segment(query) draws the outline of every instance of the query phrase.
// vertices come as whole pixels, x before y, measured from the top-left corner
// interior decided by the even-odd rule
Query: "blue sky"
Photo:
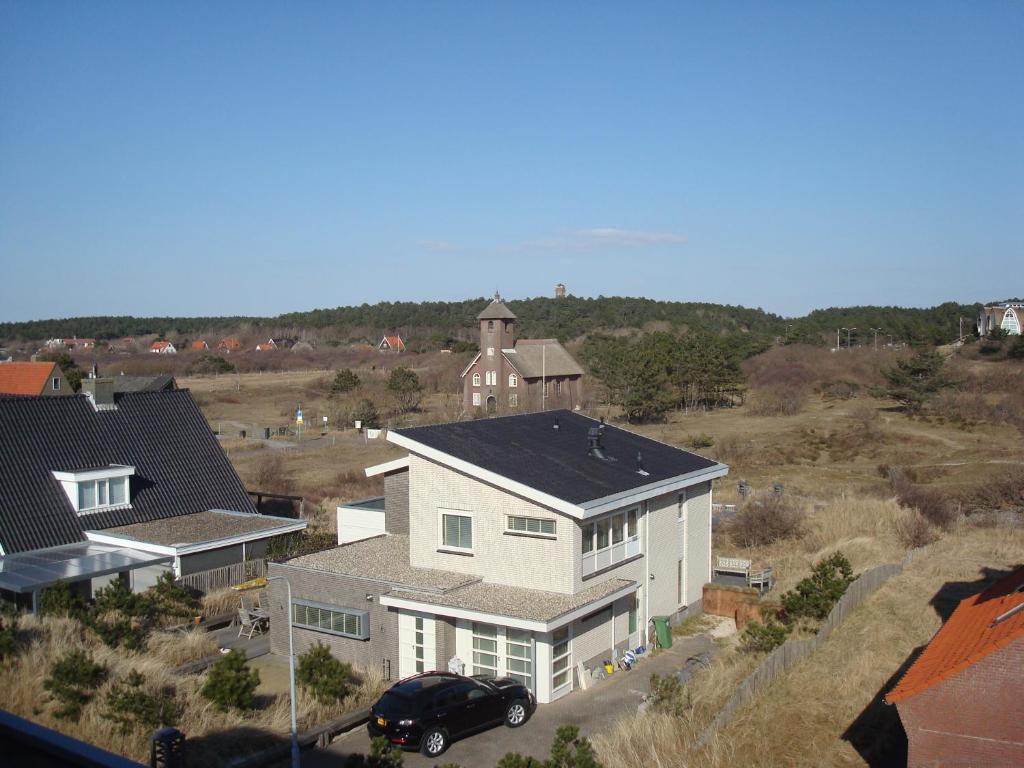
[[[1024,293],[1024,6],[1021,2],[699,3],[75,2],[0,0],[0,321],[92,314],[260,314],[384,300],[438,300],[501,293],[513,298],[549,294],[560,280],[576,295],[628,295],[741,304],[795,316],[816,307],[857,304],[931,305],[942,301],[994,299]]]

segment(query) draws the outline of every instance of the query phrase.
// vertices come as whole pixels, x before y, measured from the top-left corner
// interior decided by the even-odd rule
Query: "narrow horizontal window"
[[[507,516],[507,530],[515,532],[530,533],[549,536],[554,536],[556,533],[556,521],[552,519],[548,519],[520,516]]]
[[[297,627],[362,640],[369,639],[368,612],[354,609],[336,608],[297,602],[292,603],[293,624]]]

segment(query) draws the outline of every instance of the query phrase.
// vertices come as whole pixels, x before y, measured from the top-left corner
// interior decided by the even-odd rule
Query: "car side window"
[[[486,697],[487,694],[485,690],[477,686],[475,686],[468,691],[468,699],[472,700],[481,698]]]

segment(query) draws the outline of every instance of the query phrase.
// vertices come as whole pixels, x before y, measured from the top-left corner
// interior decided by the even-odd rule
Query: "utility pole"
[[[877,328],[869,328],[874,334],[874,349],[877,353],[878,349],[878,333],[883,329]]]
[[[851,349],[851,332],[858,329],[854,327],[852,328],[847,328],[847,349]]]
[[[837,329],[837,341],[836,348],[837,350],[841,348],[840,329]]]

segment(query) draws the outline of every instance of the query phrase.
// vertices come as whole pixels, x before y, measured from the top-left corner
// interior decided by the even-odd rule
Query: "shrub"
[[[417,410],[422,398],[423,388],[416,373],[410,369],[403,367],[397,367],[391,371],[387,383],[387,390],[395,402],[397,410],[403,413]]]
[[[942,492],[938,490],[908,483],[897,483],[897,500],[902,507],[915,510],[919,513],[931,524],[942,529],[947,530],[951,527],[957,516],[958,512],[953,502]]]
[[[228,373],[235,370],[235,366],[222,357],[210,354],[204,354],[191,364],[186,371],[187,375],[211,375]]]
[[[401,750],[393,749],[385,737],[376,737],[371,740],[370,755],[354,754],[349,755],[344,764],[344,768],[402,768],[403,762],[403,756]]]
[[[1009,346],[1007,353],[1008,358],[1017,360],[1024,359],[1024,336],[1017,336]]]
[[[144,647],[149,628],[146,622],[115,612],[100,615],[95,613],[87,614],[83,619],[83,623],[98,636],[105,645],[112,648],[123,647],[128,650],[139,650]]]
[[[5,659],[15,655],[17,648],[17,630],[16,617],[8,614],[0,615],[0,659]]]
[[[729,537],[736,545],[744,547],[761,546],[784,540],[798,538],[802,535],[804,529],[805,513],[796,503],[786,496],[770,496],[763,499],[758,499],[745,504],[728,524]]]
[[[897,520],[895,525],[897,536],[903,545],[911,549],[925,546],[935,541],[939,537],[926,518],[917,511],[914,510],[902,518]]]
[[[44,687],[59,704],[53,715],[60,719],[79,720],[84,706],[90,701],[96,690],[107,677],[107,668],[94,662],[91,655],[80,649],[75,649],[66,654],[51,665],[49,674],[43,683]]]
[[[714,445],[714,439],[710,436],[704,433],[694,436],[690,436],[688,442],[689,446],[695,450],[710,447]]]
[[[692,703],[687,688],[682,684],[677,676],[673,674],[662,676],[652,673],[650,677],[651,705],[655,711],[664,713],[679,717],[683,716],[691,707]]]
[[[827,400],[836,399],[847,400],[856,397],[860,389],[860,385],[856,382],[841,380],[828,381],[821,385],[820,391],[823,398]]]
[[[376,429],[380,427],[380,415],[373,401],[367,398],[363,398],[356,406],[351,415],[352,421],[360,421],[362,428]]]
[[[84,609],[84,603],[78,595],[73,593],[66,582],[59,582],[42,590],[39,603],[39,611],[42,616],[59,616],[63,617],[80,615]]]
[[[890,397],[898,402],[908,411],[912,413],[919,412],[930,398],[942,390],[952,386],[955,382],[944,373],[944,358],[935,351],[921,351],[909,360],[898,361],[894,367],[883,371],[888,386],[877,391],[877,395]]]
[[[497,768],[602,768],[597,760],[590,742],[586,737],[580,737],[578,727],[571,725],[562,725],[557,730],[551,748],[550,757],[542,762],[516,753],[507,753],[497,764]]]
[[[296,681],[304,688],[310,691],[317,700],[323,703],[331,703],[339,701],[347,695],[350,689],[352,680],[352,669],[350,664],[341,661],[332,655],[328,646],[317,642],[313,647],[299,657],[296,669]]]
[[[94,598],[94,609],[97,614],[104,614],[110,612],[118,612],[130,617],[139,617],[148,615],[151,611],[152,606],[142,595],[133,592],[124,580],[116,577],[104,587],[96,591]]]
[[[124,735],[136,730],[154,730],[158,728],[177,725],[182,710],[175,700],[174,690],[169,688],[156,692],[150,692],[143,689],[145,677],[133,669],[125,680],[116,682],[107,694],[106,701],[107,709],[101,716],[117,724],[118,731]]]
[[[833,606],[844,593],[849,585],[854,579],[850,562],[842,552],[836,552],[813,566],[811,575],[800,581],[794,589],[783,594],[781,598],[785,619],[789,623],[798,618],[821,620],[827,617]]]
[[[747,624],[740,639],[742,650],[749,653],[768,653],[784,643],[790,630],[788,626],[779,623],[769,615],[764,622],[752,621]]]
[[[291,481],[288,476],[285,461],[282,456],[277,453],[269,453],[258,459],[253,468],[252,477],[255,486],[260,490],[281,493],[288,493],[291,489]]]
[[[152,613],[167,617],[190,617],[196,615],[199,609],[199,600],[190,590],[179,584],[175,580],[173,572],[165,571],[157,580],[155,584],[143,593],[144,599],[150,604]]]
[[[349,369],[343,369],[336,374],[330,388],[331,392],[337,394],[348,392],[360,386],[361,382],[359,376]]]
[[[771,387],[756,392],[749,407],[749,413],[756,416],[787,416],[799,413],[806,401],[806,389],[795,387]]]
[[[245,654],[235,648],[212,666],[201,690],[202,695],[224,712],[232,708],[241,710],[252,709],[255,703],[254,693],[260,682],[259,671],[248,669]]]
[[[266,559],[279,561],[332,548],[337,546],[337,536],[329,531],[307,529],[300,532],[276,537],[271,540],[266,551]]]

